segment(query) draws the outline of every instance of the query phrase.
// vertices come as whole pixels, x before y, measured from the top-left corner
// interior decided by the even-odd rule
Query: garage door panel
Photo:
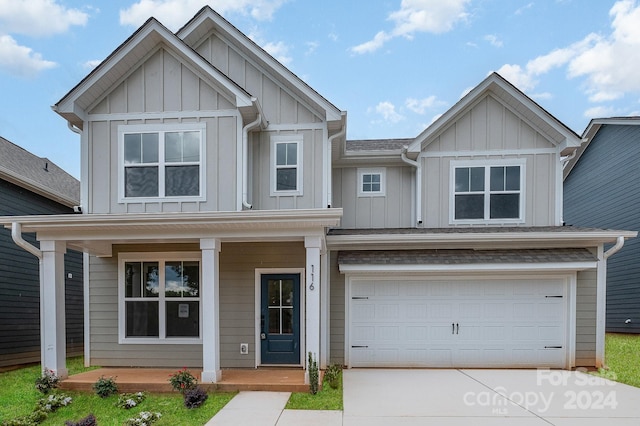
[[[349,338],[351,366],[422,367],[564,367],[566,356],[566,301],[564,297],[564,281],[508,280],[380,280],[365,281],[354,280],[350,285],[350,331]]]

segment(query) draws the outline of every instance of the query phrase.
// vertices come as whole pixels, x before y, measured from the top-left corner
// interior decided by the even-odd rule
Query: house
[[[570,225],[640,230],[640,117],[617,117],[591,120],[583,135],[584,142],[570,161],[568,161],[563,174],[565,198],[564,209],[564,220]],[[640,240],[634,239],[628,242],[620,252],[608,262],[606,285],[607,300],[606,311],[606,330],[611,332],[640,333]]]
[[[40,292],[38,259],[13,243],[9,230],[0,227],[0,370],[28,363],[39,362],[41,358],[40,331]],[[52,215],[73,213],[73,206],[79,204],[80,183],[48,159],[36,156],[0,136],[0,216]],[[63,290],[66,301],[66,352],[73,355],[83,353],[83,274],[82,253],[70,252],[65,255],[64,263],[65,277]],[[31,244],[36,244],[35,235],[29,234],[24,237]]]
[[[0,218],[19,240],[20,232],[35,232],[41,242],[44,293],[49,295],[44,315],[52,326],[43,331],[49,348],[43,364],[63,376],[66,372],[60,324],[61,258],[67,248],[81,249],[92,256],[88,262],[85,362],[104,366],[169,367],[202,367],[202,382],[219,382],[224,369],[278,365],[307,368],[307,353],[316,357],[321,367],[336,361],[350,366],[519,367],[568,367],[602,365],[604,354],[604,270],[607,258],[636,232],[562,227],[562,160],[581,145],[578,136],[497,74],[492,74],[417,137],[406,140],[345,141],[347,115],[297,77],[209,7],[204,7],[174,35],[152,17],[52,108],[79,133],[82,164],[82,215]],[[617,243],[605,253],[604,243]]]

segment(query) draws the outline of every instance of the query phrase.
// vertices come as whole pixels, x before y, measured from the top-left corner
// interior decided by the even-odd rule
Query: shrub
[[[338,389],[340,382],[340,377],[342,370],[342,366],[338,364],[332,364],[327,367],[325,372],[324,379],[329,385],[333,389]]]
[[[114,377],[105,378],[104,376],[101,376],[96,382],[93,386],[95,393],[102,398],[105,398],[109,396],[118,392],[118,388]]]
[[[205,390],[198,386],[195,387],[184,392],[184,404],[186,408],[191,409],[198,408],[207,400],[208,396]]]
[[[68,421],[65,422],[65,426],[97,426],[97,421],[96,417],[92,414],[89,414],[88,416],[84,418],[79,420],[78,422]]]
[[[193,375],[189,372],[185,366],[184,368],[170,375],[169,381],[173,389],[174,390],[184,394],[184,392],[195,387],[197,385],[197,381]]]
[[[161,413],[157,412],[154,413],[150,412],[144,411],[139,413],[137,417],[131,418],[127,420],[123,423],[123,426],[150,426],[161,418]]]
[[[43,394],[47,394],[54,389],[58,387],[60,379],[50,370],[45,368],[41,376],[36,379],[35,384],[36,389]]]
[[[313,395],[317,394],[319,385],[319,374],[317,362],[314,360],[311,352],[308,353],[309,362],[308,366],[309,372],[309,381],[310,393]]]
[[[127,409],[133,408],[146,399],[146,394],[143,392],[138,392],[136,393],[126,393],[120,394],[119,398],[115,405],[120,408]]]
[[[3,421],[1,426],[36,426],[43,422],[47,417],[47,413],[41,410],[35,409],[31,414],[19,417],[11,420]]]
[[[60,394],[50,394],[47,398],[42,398],[37,402],[37,406],[36,410],[40,410],[47,413],[56,411],[58,408],[69,405],[72,401],[72,398],[62,393]]]

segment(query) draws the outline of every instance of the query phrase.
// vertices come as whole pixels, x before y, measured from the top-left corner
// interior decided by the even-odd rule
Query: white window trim
[[[119,344],[202,344],[202,324],[203,326],[202,315],[202,258],[200,252],[175,252],[141,253],[128,252],[118,254],[118,324]],[[197,298],[200,304],[199,313],[199,331],[200,337],[196,338],[191,337],[187,338],[165,337],[166,331],[165,295],[161,292],[158,296],[159,310],[159,337],[126,337],[126,320],[124,271],[126,262],[136,262],[138,261],[142,262],[195,261],[199,262],[200,268],[200,296]],[[159,276],[164,278],[164,272],[163,268],[159,268]],[[187,298],[190,300],[195,298]]]
[[[275,135],[271,137],[270,156],[270,196],[303,196],[303,135]],[[280,143],[297,143],[297,190],[277,190],[276,169],[276,146]]]
[[[357,172],[358,174],[358,197],[380,197],[386,195],[386,168],[358,168]],[[373,175],[378,174],[380,177],[380,191],[371,191],[367,192],[363,190],[363,179],[364,175]]]
[[[118,125],[118,203],[139,203],[165,201],[172,202],[205,201],[206,187],[206,123],[174,123],[170,124]],[[125,197],[125,178],[124,171],[125,167],[124,156],[124,135],[132,133],[157,133],[178,132],[181,131],[200,131],[200,159],[199,163],[200,194],[196,196],[168,196],[148,197]],[[164,193],[164,167],[168,164],[164,162],[164,145],[162,145],[164,138],[160,135],[159,142],[159,147],[158,194]]]
[[[516,159],[475,160],[451,160],[450,165],[449,194],[449,222],[451,225],[460,224],[518,224],[525,223],[526,177],[526,159],[520,158]],[[488,218],[487,206],[489,202],[487,197],[490,193],[488,184],[489,184],[490,173],[485,173],[485,219],[455,219],[455,168],[478,167],[483,167],[487,168],[494,167],[503,167],[506,166],[520,166],[520,189],[519,218],[508,218],[492,219]]]

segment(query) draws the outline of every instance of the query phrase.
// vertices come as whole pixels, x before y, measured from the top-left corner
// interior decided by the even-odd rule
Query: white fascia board
[[[416,273],[445,272],[449,273],[464,272],[515,272],[513,271],[524,272],[557,271],[578,271],[595,268],[597,264],[596,260],[591,262],[568,262],[546,263],[519,263],[507,264],[503,263],[489,264],[426,264],[398,265],[378,264],[374,265],[368,264],[344,264],[339,266],[340,273],[374,273],[378,274],[389,273]]]

